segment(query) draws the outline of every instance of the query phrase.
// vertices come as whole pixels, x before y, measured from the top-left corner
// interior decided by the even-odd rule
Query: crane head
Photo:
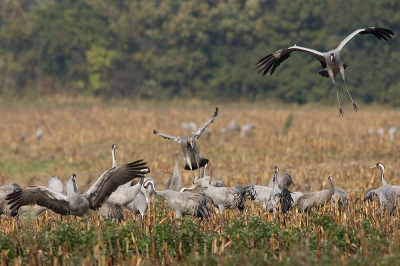
[[[332,51],[330,54],[330,59],[332,62],[335,57],[335,55]]]
[[[382,170],[386,169],[385,168],[384,165],[378,162],[377,164],[370,167],[371,168],[378,168]]]
[[[277,174],[279,170],[279,169],[276,165],[273,170],[274,174]]]
[[[145,180],[142,186],[146,189],[147,189],[147,187],[151,184],[154,186],[153,182],[149,179]]]
[[[115,150],[117,147],[117,145],[115,144],[112,145],[112,150]]]
[[[188,142],[193,149],[193,146],[194,142],[192,137],[191,136],[188,140]]]

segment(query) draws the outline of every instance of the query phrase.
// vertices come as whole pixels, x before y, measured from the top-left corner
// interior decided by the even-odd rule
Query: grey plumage
[[[335,187],[335,191],[333,196],[332,197],[334,203],[336,203],[336,198],[337,200],[339,209],[343,210],[347,205],[348,204],[348,200],[349,196],[348,191],[345,190],[339,187]]]
[[[153,190],[157,197],[162,197],[166,200],[168,205],[175,211],[175,216],[178,218],[188,214],[199,218],[208,217],[212,214],[211,213],[208,203],[213,201],[208,197],[202,194],[185,192],[179,192],[171,190],[157,191],[154,189],[154,185],[152,181],[146,180],[142,187],[148,190]]]
[[[393,142],[395,137],[395,135],[397,131],[397,127],[394,126],[392,127],[388,130],[388,132],[390,140],[390,142]]]
[[[47,188],[48,188],[58,193],[62,194],[64,189],[62,181],[55,175],[51,177],[50,178],[47,183]]]
[[[244,125],[241,129],[241,138],[243,138],[250,134],[255,128],[255,125],[253,124],[248,124]]]
[[[149,172],[149,169],[141,159],[123,166],[112,168],[103,173],[90,189],[84,194],[80,194],[76,182],[76,177],[73,173],[72,178],[73,191],[69,191],[67,196],[53,191],[47,188],[36,186],[29,187],[21,191],[19,191],[9,194],[6,198],[13,209],[17,209],[24,205],[37,204],[50,209],[59,214],[70,214],[78,216],[83,216],[91,209],[97,210],[119,186],[134,178],[141,178],[145,174]]]
[[[271,192],[272,194],[273,188],[264,186],[259,186],[255,184],[251,184],[245,187],[245,197],[249,199],[259,203],[262,203],[264,209],[269,205],[270,197]]]
[[[144,178],[141,178],[139,182],[136,184],[132,186],[132,185],[128,187],[123,185],[118,187],[118,189],[112,193],[111,194],[109,198],[112,202],[120,204],[125,207],[131,202],[132,202],[137,195],[144,181]]]
[[[235,119],[232,119],[228,128],[229,130],[229,131],[233,132],[240,131],[241,129],[240,125],[238,125],[235,121]]]
[[[115,144],[113,144],[111,149],[112,157],[112,164],[111,168],[113,168],[117,166],[116,158],[115,155],[115,151],[117,147],[117,145]]]
[[[119,222],[124,220],[124,216],[123,211],[124,213],[124,208],[121,204],[113,202],[112,200],[107,200],[99,209],[98,211],[101,216],[104,217],[111,219],[115,219],[119,221]]]
[[[43,133],[41,129],[41,122],[39,122],[37,128],[37,132],[36,130],[35,137],[38,142],[43,136]]]
[[[371,34],[378,38],[386,41],[392,38],[391,35],[395,35],[391,30],[383,28],[370,27],[363,29],[359,29],[355,31],[348,36],[339,44],[337,48],[328,52],[321,52],[311,49],[302,47],[295,45],[288,48],[279,50],[260,59],[256,64],[256,70],[264,75],[270,71],[271,76],[277,67],[285,60],[290,57],[291,53],[294,51],[299,51],[308,53],[313,55],[320,61],[322,70],[318,73],[323,77],[330,77],[334,85],[334,77],[339,73],[341,74],[346,90],[353,104],[354,110],[358,110],[357,106],[354,102],[347,88],[345,80],[344,70],[349,64],[343,64],[340,57],[340,52],[341,50],[349,40],[358,34],[364,35],[365,34]],[[338,99],[340,116],[344,114],[344,113],[341,107],[337,89],[335,85],[336,94]]]
[[[292,206],[293,200],[290,192],[287,188],[287,186],[283,186],[283,189],[280,188],[278,182],[278,178],[277,174],[279,170],[279,169],[276,165],[273,170],[274,174],[273,181],[273,189],[271,193],[270,192],[269,206],[268,210],[274,212],[274,215],[279,208],[279,204],[280,202],[282,214],[283,213],[287,213],[288,211]],[[282,182],[286,185],[287,182]],[[291,182],[291,177],[290,180]]]
[[[172,176],[169,177],[166,183],[165,189],[168,190],[180,191],[182,184],[182,179],[179,173],[179,166],[178,157],[180,154],[180,152],[176,152],[175,157],[175,166],[173,171]]]
[[[311,192],[303,196],[298,199],[299,212],[301,212],[305,211],[309,208],[315,206],[322,206],[331,199],[332,196],[335,192],[335,190],[332,179],[332,175],[329,175],[328,178],[329,184],[329,188],[314,192]]]
[[[207,167],[207,163],[203,168],[200,175],[201,180],[203,185],[209,184],[216,187],[225,187],[223,180],[209,176],[208,177],[205,173]]]
[[[396,193],[394,189],[385,181],[384,176],[384,170],[385,168],[383,164],[379,163],[375,165],[370,167],[371,168],[379,168],[381,171],[381,178],[382,184],[383,186],[378,190],[376,190],[378,196],[382,211],[383,211],[387,210],[390,215],[395,215],[396,213],[397,204],[398,202]]]
[[[139,191],[134,200],[127,205],[127,207],[132,213],[141,215],[142,219],[144,218],[144,215],[148,208],[148,202],[145,195],[142,191]]]
[[[194,134],[187,137],[178,136],[178,137],[158,132],[155,130],[152,132],[155,134],[165,138],[166,139],[174,140],[176,142],[181,145],[186,161],[185,170],[191,170],[193,177],[195,177],[193,170],[199,169],[199,176],[200,174],[200,168],[207,164],[209,160],[205,158],[202,158],[199,152],[197,145],[197,141],[208,125],[213,122],[218,113],[218,107],[213,116],[198,129]]]
[[[291,184],[293,184],[293,181],[290,174],[286,173],[283,175],[277,175],[277,182],[279,189],[283,190],[284,189],[288,189]],[[274,187],[273,178],[269,181],[268,186],[269,187],[273,188]]]
[[[6,197],[10,194],[18,191],[22,191],[22,189],[18,184],[14,183],[10,185],[4,185],[1,187],[0,188],[0,215],[3,214],[10,216],[14,216],[18,213],[12,213],[12,209],[10,209],[10,205],[9,204],[7,199],[6,201]]]
[[[293,201],[292,203],[292,207],[294,207],[298,205],[298,199],[305,194],[301,193],[302,192],[291,192],[291,196]]]
[[[268,211],[272,212],[275,214],[278,209],[279,205],[280,197],[280,193],[283,191],[281,190],[283,189],[279,188],[277,174],[279,170],[279,169],[276,165],[273,170],[274,174],[274,176],[272,180],[273,182],[273,189],[270,195]]]
[[[372,201],[376,199],[378,199],[378,193],[377,189],[378,190],[381,188],[377,188],[373,187],[374,188],[370,188],[365,192],[364,201],[370,200],[371,201]]]
[[[231,188],[227,187],[215,187],[207,183],[204,184],[201,177],[197,177],[193,180],[193,184],[191,188],[182,188],[181,192],[194,190],[199,187],[203,188],[204,194],[212,199],[216,211],[218,211],[222,214],[225,209],[233,209],[237,208],[240,210],[244,210],[245,194],[245,190],[240,186],[235,186]]]
[[[303,189],[304,193],[305,194],[309,194],[310,193],[310,189],[311,187],[307,184],[306,184]]]

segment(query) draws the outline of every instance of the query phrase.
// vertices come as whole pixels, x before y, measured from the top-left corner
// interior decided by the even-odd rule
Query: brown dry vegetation
[[[375,128],[382,127],[386,131],[400,120],[400,113],[395,111],[379,110],[371,110],[367,107],[357,113],[349,111],[345,117],[340,117],[334,108],[327,110],[307,110],[295,108],[288,110],[270,110],[266,108],[232,104],[219,106],[219,114],[214,123],[209,126],[211,133],[210,139],[203,135],[199,140],[199,149],[203,157],[210,159],[208,170],[215,177],[223,179],[227,185],[256,183],[264,184],[272,177],[272,167],[277,164],[281,171],[290,173],[295,183],[293,190],[299,190],[308,182],[315,191],[327,185],[327,175],[333,173],[335,186],[361,193],[367,187],[380,186],[379,172],[368,167],[379,161],[386,165],[386,179],[391,184],[398,184],[400,151],[400,138],[390,144],[388,135],[382,138],[367,133],[369,127]],[[193,121],[199,126],[213,114],[215,106],[208,104],[204,106],[176,103],[172,106],[141,103],[139,106],[109,106],[13,107],[0,109],[2,120],[0,127],[0,173],[2,177],[1,184],[17,182],[23,186],[32,185],[43,185],[51,175],[56,174],[65,181],[73,173],[77,174],[78,182],[85,188],[111,165],[110,149],[113,143],[117,143],[117,163],[122,164],[141,158],[149,163],[153,177],[162,188],[167,176],[161,171],[174,166],[173,152],[180,150],[180,145],[152,134],[153,129],[174,135],[189,134],[180,128],[180,122]],[[252,123],[257,126],[252,135],[241,139],[239,133],[220,134],[219,127],[226,125],[234,118],[238,124]],[[42,121],[43,139],[37,142],[34,136],[38,121]],[[186,186],[191,182],[190,172],[183,170],[183,160],[180,171]],[[282,132],[285,122],[291,113],[294,119],[286,135]],[[18,133],[26,134],[25,142],[19,142]]]
[[[291,190],[300,190],[308,182],[314,191],[327,186],[327,175],[332,172],[335,185],[350,191],[350,206],[342,213],[329,206],[313,214],[300,214],[293,210],[287,215],[280,214],[276,217],[265,212],[249,200],[244,214],[228,211],[222,217],[214,214],[208,221],[195,220],[194,230],[189,221],[173,220],[173,214],[162,207],[150,213],[139,225],[135,222],[140,219],[129,214],[123,223],[102,223],[97,215],[91,215],[82,222],[52,214],[48,219],[40,218],[31,226],[24,221],[0,221],[1,232],[15,242],[10,246],[18,249],[35,248],[35,253],[21,251],[14,261],[15,264],[37,263],[46,258],[62,261],[74,248],[72,242],[55,241],[55,235],[66,235],[66,224],[73,224],[72,234],[87,235],[94,229],[97,241],[89,250],[74,256],[69,263],[86,260],[88,264],[124,263],[151,262],[151,257],[164,263],[185,262],[186,258],[181,249],[181,238],[175,239],[184,229],[195,233],[204,240],[204,251],[211,253],[213,264],[261,264],[255,260],[250,261],[245,253],[240,253],[240,242],[262,259],[262,263],[278,263],[291,265],[299,263],[320,264],[350,264],[351,258],[365,262],[378,263],[377,253],[384,255],[388,264],[400,254],[399,221],[397,217],[389,219],[383,215],[377,205],[363,203],[363,193],[368,187],[381,186],[378,170],[368,168],[379,161],[386,165],[386,179],[391,184],[399,184],[400,138],[390,144],[388,134],[383,138],[368,134],[368,128],[388,128],[397,124],[400,119],[400,112],[385,110],[371,110],[367,107],[359,112],[348,112],[345,117],[339,117],[337,108],[312,110],[290,107],[285,110],[238,104],[208,104],[175,102],[171,105],[147,103],[129,106],[124,104],[119,107],[108,105],[42,107],[34,106],[0,108],[0,167],[1,185],[16,182],[22,185],[45,185],[51,175],[56,174],[65,181],[74,172],[82,189],[88,188],[100,174],[111,166],[111,144],[118,143],[117,160],[119,165],[141,158],[148,162],[159,189],[163,189],[166,179],[163,170],[174,167],[174,152],[180,149],[180,145],[152,134],[153,129],[174,135],[189,134],[180,128],[180,122],[195,121],[198,126],[213,114],[215,106],[219,107],[218,117],[209,127],[211,134],[209,140],[204,134],[198,142],[201,155],[211,160],[207,171],[214,177],[221,178],[229,186],[252,183],[266,184],[272,176],[272,167],[277,164],[282,172],[290,173],[295,183]],[[219,128],[223,125],[228,125],[233,117],[238,124],[252,123],[257,126],[252,135],[242,139],[238,133],[221,134]],[[194,254],[188,255],[193,260],[203,248],[203,243],[190,238],[186,244],[194,244]],[[183,170],[183,160],[180,170],[185,185],[190,186],[191,172]],[[50,244],[32,244],[32,236],[49,237]],[[43,137],[38,143],[34,136],[38,121],[42,122]],[[163,230],[176,242],[174,247],[168,246]],[[284,124],[292,114],[292,124],[284,134]],[[259,217],[263,223],[262,232],[253,217]],[[19,142],[18,133],[26,134],[25,142]],[[141,246],[134,246],[133,232]],[[3,246],[2,257],[7,258],[7,250]],[[237,262],[235,253],[244,255]],[[364,228],[370,227],[368,235],[364,235]],[[371,230],[377,230],[381,234],[377,237]],[[46,230],[51,230],[52,236],[47,236]]]

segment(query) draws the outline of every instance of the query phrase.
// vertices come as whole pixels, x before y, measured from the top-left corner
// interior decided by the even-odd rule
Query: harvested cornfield
[[[64,182],[74,173],[83,192],[111,165],[111,145],[117,143],[116,157],[119,165],[141,158],[147,161],[159,190],[163,189],[167,176],[163,170],[174,168],[174,154],[181,146],[153,134],[153,129],[173,135],[190,135],[192,131],[182,129],[179,123],[193,121],[199,126],[212,115],[215,107],[219,107],[219,113],[214,123],[209,125],[210,134],[201,136],[198,142],[201,155],[210,160],[206,173],[223,180],[226,186],[255,184],[266,185],[273,175],[272,168],[277,165],[282,173],[289,172],[294,182],[290,191],[302,191],[304,185],[309,184],[314,192],[328,186],[328,174],[333,174],[334,185],[349,191],[349,204],[342,212],[330,201],[325,207],[301,214],[294,208],[287,214],[269,214],[252,201],[247,201],[245,212],[228,211],[222,216],[214,214],[207,221],[188,217],[182,220],[176,219],[165,203],[159,202],[147,214],[144,220],[127,212],[125,222],[103,220],[94,212],[85,218],[65,217],[50,213],[45,217],[35,219],[29,216],[15,220],[4,216],[0,223],[2,233],[0,241],[3,261],[16,264],[115,264],[209,264],[213,265],[264,264],[285,265],[392,264],[400,257],[399,212],[393,217],[383,214],[377,202],[364,202],[364,194],[367,188],[381,186],[380,172],[369,167],[381,161],[386,167],[385,178],[390,185],[399,185],[400,139],[389,140],[388,129],[400,122],[400,113],[394,110],[372,109],[365,105],[360,112],[347,112],[344,117],[339,117],[336,108],[311,110],[305,108],[271,109],[262,106],[188,103],[177,102],[170,104],[139,103],[133,106],[89,105],[63,105],[55,107],[17,106],[0,109],[0,169],[1,185],[15,182],[24,187],[31,185],[45,185],[49,177],[55,174]],[[249,135],[241,136],[240,131],[221,132],[220,127],[229,125],[233,119],[241,126],[250,123],[256,127]],[[184,187],[192,184],[191,172],[183,170],[184,161],[179,165]],[[34,137],[39,121],[43,136],[39,141]],[[382,136],[376,133],[381,128],[385,131]],[[20,140],[19,134],[25,135],[24,141]]]

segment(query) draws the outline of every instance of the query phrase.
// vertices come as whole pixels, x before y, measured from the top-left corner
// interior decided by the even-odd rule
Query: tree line
[[[400,2],[396,0],[358,0],[300,1],[278,0],[189,0],[185,1],[169,0],[15,0],[0,2],[0,96],[22,96],[31,93],[49,95],[57,94],[98,96],[106,98],[117,97],[148,99],[195,98],[205,99],[250,100],[276,99],[283,102],[299,104],[337,98],[330,80],[317,76],[321,65],[313,56],[297,52],[281,65],[272,76],[263,76],[255,71],[255,63],[262,57],[279,49],[288,47],[295,44],[323,51],[334,49],[344,37],[360,27],[377,26],[391,29],[395,34],[395,38],[386,43],[369,35],[359,36],[351,40],[342,51],[342,61],[349,64],[346,75],[349,90],[357,101],[385,103],[400,105],[400,58],[398,34],[400,34]],[[337,76],[336,85],[343,96],[345,92],[341,78]]]

